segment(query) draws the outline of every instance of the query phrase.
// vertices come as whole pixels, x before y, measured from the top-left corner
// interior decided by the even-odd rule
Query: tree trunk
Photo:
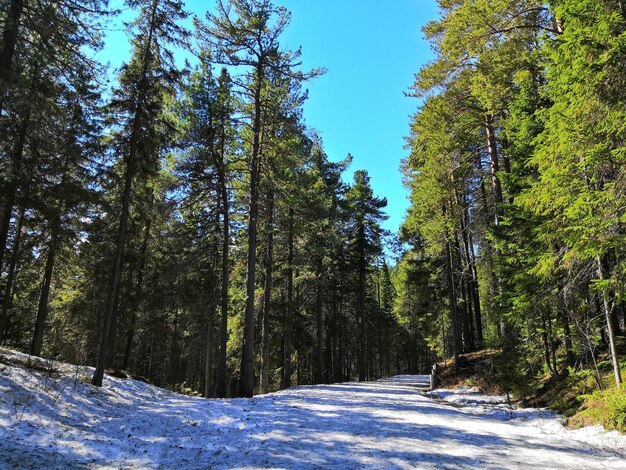
[[[343,380],[345,376],[344,373],[344,360],[346,345],[344,337],[344,332],[343,301],[343,276],[340,275],[343,271],[343,264],[341,260],[343,259],[343,245],[340,249],[339,260],[339,270],[340,274],[338,294],[338,323],[339,329],[337,333],[338,335],[338,353],[336,372],[334,381],[339,382]]]
[[[273,190],[270,190],[268,197],[268,205],[267,209],[268,213],[267,226],[267,246],[266,263],[265,282],[263,298],[262,319],[262,344],[260,389],[261,393],[267,393],[269,390],[269,326],[271,296],[273,279],[273,234],[274,228],[273,224],[274,202],[274,197]]]
[[[334,326],[332,321],[330,317],[331,314],[327,316],[324,326],[325,330],[325,344],[324,353],[323,376],[322,374],[323,383],[332,383],[334,350],[333,331]]]
[[[220,229],[219,218],[217,215],[214,220],[214,232],[213,243],[211,244],[212,260],[210,264],[208,282],[209,305],[207,323],[207,339],[205,359],[204,384],[205,385],[204,396],[207,398],[213,397],[215,392],[214,387],[214,356],[217,348],[214,340],[216,311],[217,307],[218,278],[216,268],[219,261],[219,247]],[[218,203],[215,213],[220,214],[220,204]]]
[[[446,256],[447,260],[446,265],[446,270],[447,278],[451,320],[453,336],[452,347],[454,368],[457,368],[459,364],[460,338],[458,312],[455,288],[453,268],[454,266],[452,252],[449,241],[446,244]]]
[[[24,149],[26,143],[27,133],[30,117],[30,110],[22,123],[17,141],[11,153],[11,174],[8,183],[5,188],[3,212],[0,222],[0,274],[3,269],[4,256],[6,251],[10,224],[13,212],[18,185],[19,180],[21,176],[21,167]]]
[[[33,337],[31,344],[30,353],[33,356],[40,356],[43,343],[43,336],[48,313],[48,309],[50,289],[56,254],[60,227],[60,216],[56,216],[52,223],[50,239],[48,246],[44,276],[41,287],[37,313]]]
[[[317,268],[315,302],[316,334],[315,377],[314,383],[323,383],[323,318],[323,257],[320,255],[317,261]]]
[[[462,231],[463,237],[463,241],[465,248],[465,252],[469,266],[469,286],[468,288],[471,293],[471,297],[473,304],[473,309],[476,337],[478,343],[478,347],[480,347],[483,341],[482,322],[478,278],[476,266],[473,242],[468,223],[469,217],[466,200],[465,198],[463,224]]]
[[[19,250],[25,212],[25,207],[22,205],[16,224],[12,253],[5,289],[2,308],[2,316],[0,322],[0,342],[6,338],[10,319],[9,311],[12,307],[13,297],[13,291],[17,270],[17,262],[19,258]]]
[[[178,317],[179,313],[178,300],[178,290],[177,288],[176,297],[176,305],[174,312],[172,335],[170,350],[169,366],[171,371],[169,380],[171,385],[175,386],[179,383],[180,371],[180,355],[178,341]],[[166,383],[167,376],[166,373],[167,369],[163,368],[164,383]]]
[[[561,285],[559,285],[559,291],[557,295],[557,320],[563,329],[563,334],[565,343],[566,355],[566,365],[573,367],[575,364],[575,358],[574,354],[569,319],[565,297],[565,293]]]
[[[294,249],[294,210],[290,206],[289,210],[288,233],[288,248],[287,271],[287,301],[284,337],[284,351],[283,366],[281,382],[281,388],[287,388],[291,386],[292,365],[291,361],[292,349],[292,332],[294,305],[293,300],[293,271]]]
[[[254,354],[255,304],[256,270],[257,229],[258,207],[258,182],[260,175],[260,148],[261,116],[261,91],[263,76],[263,68],[261,63],[256,70],[256,80],[254,96],[254,114],[252,130],[253,138],[250,165],[250,175],[249,190],[250,194],[248,226],[247,270],[246,277],[246,296],[241,367],[240,395],[244,397],[252,397],[254,388],[253,366]]]
[[[381,297],[381,288],[380,277],[381,267],[377,265],[376,273],[377,301],[378,311],[376,323],[377,323],[377,341],[378,363],[378,376],[379,378],[383,376],[383,365],[382,336],[382,321],[383,309]]]
[[[219,330],[219,344],[217,361],[216,382],[216,397],[221,398],[226,397],[227,385],[226,371],[228,335],[229,295],[229,279],[230,275],[229,260],[229,239],[230,235],[228,206],[227,204],[223,214],[223,221],[221,273],[221,287],[220,292],[221,306],[221,310]]]
[[[544,357],[547,369],[551,376],[556,375],[552,367],[550,349],[550,340],[548,336],[548,333],[544,311],[541,312],[542,328],[542,341],[544,352]]]
[[[382,337],[382,328],[380,319],[379,318],[378,325],[378,374],[379,378],[383,377],[383,360]]]
[[[92,384],[96,386],[102,386],[102,382],[105,368],[109,365],[113,349],[119,297],[120,281],[123,266],[124,250],[127,226],[130,208],[130,199],[132,183],[134,175],[134,162],[129,158],[127,165],[125,179],[121,213],[118,228],[116,240],[116,248],[113,266],[109,283],[109,290],[107,300],[107,304],[95,371],[92,380]]]
[[[498,225],[502,216],[502,211],[503,195],[501,183],[498,175],[499,169],[499,161],[496,141],[492,118],[491,114],[485,113],[484,120],[484,124],[488,146],[488,153],[490,161],[490,171],[492,182],[493,192],[495,204],[495,225]]]
[[[221,287],[220,291],[221,307],[221,312],[219,330],[219,345],[217,357],[216,384],[216,396],[223,399],[226,395],[227,383],[226,377],[228,333],[229,289],[230,272],[229,261],[230,228],[229,219],[230,204],[227,185],[226,171],[225,134],[224,136],[226,122],[222,122],[222,132],[220,138],[220,151],[221,162],[218,173],[218,181],[221,198],[222,216],[222,248],[221,271]]]
[[[463,301],[463,334],[466,339],[463,350],[466,351],[473,351],[476,349],[474,341],[474,333],[472,313],[472,304],[469,297],[471,295],[466,282],[465,275],[462,275],[460,281],[461,297]]]
[[[466,290],[465,281],[466,274],[468,270],[464,268],[461,256],[461,248],[459,243],[458,236],[455,231],[454,242],[454,250],[453,257],[455,260],[455,266],[457,267],[457,271],[461,273],[459,277],[459,289],[463,303],[463,314],[461,319],[462,323],[464,341],[463,346],[463,351],[467,350],[472,351],[475,349],[472,327],[471,306],[468,300],[468,295]],[[455,257],[454,253],[459,254]]]
[[[365,381],[366,379],[366,314],[365,298],[366,280],[366,274],[367,266],[365,256],[365,228],[363,222],[359,220],[357,245],[358,255],[358,275],[357,298],[357,316],[359,324],[359,345],[358,349],[359,373],[359,381]]]
[[[573,367],[575,364],[575,357],[574,355],[569,320],[566,313],[562,312],[561,320],[564,331],[564,337],[566,349],[566,357],[567,365]]]
[[[556,348],[554,343],[555,337],[552,328],[552,320],[551,309],[547,309],[546,314],[546,320],[544,323],[544,328],[548,327],[547,328],[547,336],[550,342],[549,352],[552,362],[552,366],[551,368],[554,374],[554,375],[558,375],[558,370],[556,358]]]
[[[7,15],[5,21],[1,44],[4,46],[0,50],[0,85],[4,87],[4,83],[8,82],[11,77],[13,69],[12,65],[18,38],[19,29],[21,18],[26,2],[23,0],[11,0],[9,6]]]
[[[607,333],[612,362],[614,371],[615,381],[618,386],[622,383],[622,379],[619,364],[619,357],[617,351],[615,334],[612,322],[611,313],[611,307],[609,302],[607,293],[603,289],[600,293],[607,325]],[[601,258],[598,256],[596,259],[598,276],[600,280],[605,280],[606,278]]]
[[[214,340],[214,328],[215,306],[213,302],[213,295],[210,295],[211,301],[210,299],[209,313],[207,321],[207,341],[205,355],[204,387],[204,398],[211,398],[213,395],[213,362]]]

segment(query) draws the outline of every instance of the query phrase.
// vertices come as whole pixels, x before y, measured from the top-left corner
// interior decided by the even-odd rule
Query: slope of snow
[[[428,383],[428,376],[401,376],[383,381],[299,387],[250,399],[209,400],[178,395],[135,380],[106,377],[104,388],[93,387],[87,382],[93,369],[54,363],[57,373],[27,369],[18,364],[28,362],[28,356],[0,350],[0,396],[0,468],[176,468],[180,469],[233,468],[309,468],[314,467],[353,468],[529,468],[626,469],[626,437],[594,428],[571,431],[561,427],[558,417],[550,414],[529,414],[522,410],[507,409],[505,414],[493,411],[506,404],[482,396],[476,391],[437,391],[439,399],[435,400],[420,392]],[[38,369],[50,366],[43,360],[32,358]],[[445,398],[457,395],[453,406]],[[472,399],[459,399],[464,394]]]
[[[463,408],[464,411],[477,414],[486,415],[503,420],[525,420],[545,418],[556,418],[555,421],[560,427],[560,421],[556,412],[545,409],[535,408],[516,408],[509,404],[506,396],[483,395],[478,388],[461,387],[456,389],[439,389],[431,391],[425,393],[426,396]],[[603,432],[603,439],[606,437]],[[618,437],[620,433],[615,433]]]

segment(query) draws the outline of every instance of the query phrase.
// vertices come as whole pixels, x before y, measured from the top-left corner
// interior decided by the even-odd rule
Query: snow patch
[[[178,395],[139,381],[106,376],[103,388],[92,387],[89,382],[93,369],[34,358],[0,349],[0,468],[36,468],[59,469],[82,467],[113,468],[294,468],[313,467],[336,468],[529,468],[626,469],[626,436],[604,432],[597,427],[572,431],[563,428],[556,415],[543,416],[541,410],[515,410],[499,397],[486,397],[475,389],[435,391],[436,400],[419,392],[428,386],[428,376],[401,376],[379,381],[298,387],[250,399],[212,400]]]

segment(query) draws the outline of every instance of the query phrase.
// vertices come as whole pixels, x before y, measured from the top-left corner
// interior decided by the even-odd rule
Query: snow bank
[[[439,389],[424,393],[427,396],[457,406],[470,413],[487,415],[504,420],[526,420],[542,418],[553,418],[557,417],[557,413],[543,408],[518,408],[510,404],[506,396],[483,394],[478,388],[472,387],[462,387],[455,389]]]
[[[574,430],[567,429],[563,425],[563,418],[554,411],[543,408],[519,408],[508,403],[507,396],[484,394],[476,387],[461,387],[456,389],[439,389],[423,393],[427,396],[457,406],[464,412],[486,416],[501,420],[522,422],[531,421],[530,426],[546,433],[560,436],[565,439],[595,446],[606,451],[613,452],[626,458],[626,437],[616,431],[606,432],[602,426],[591,426]]]
[[[455,389],[438,389],[427,393],[427,395],[451,403],[462,405],[485,404],[500,404],[508,402],[505,396],[491,396],[482,394],[478,388],[472,387],[462,387]]]
[[[401,376],[375,382],[299,387],[250,399],[208,400],[175,394],[135,380],[105,377],[105,386],[99,389],[88,384],[92,369],[47,361],[0,350],[0,468],[162,468],[166,469],[277,468],[529,468],[626,469],[626,437],[592,428],[574,431],[563,429],[556,417],[519,420],[518,410],[499,408],[508,406],[492,397],[486,398],[476,391],[437,391],[439,399],[435,400],[421,394],[428,382],[428,376]],[[495,410],[516,414],[514,418],[499,416]]]

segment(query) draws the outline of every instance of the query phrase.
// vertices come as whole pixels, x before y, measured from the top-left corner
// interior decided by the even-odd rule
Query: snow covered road
[[[593,429],[570,431],[561,427],[555,417],[536,418],[536,413],[494,410],[491,406],[465,406],[432,399],[420,393],[419,386],[427,383],[427,376],[403,376],[376,382],[299,387],[251,399],[208,400],[177,395],[134,380],[108,378],[106,387],[97,389],[66,373],[50,381],[46,373],[0,364],[0,468],[166,468],[189,469],[258,467],[269,468],[509,468],[626,469],[626,437]]]

